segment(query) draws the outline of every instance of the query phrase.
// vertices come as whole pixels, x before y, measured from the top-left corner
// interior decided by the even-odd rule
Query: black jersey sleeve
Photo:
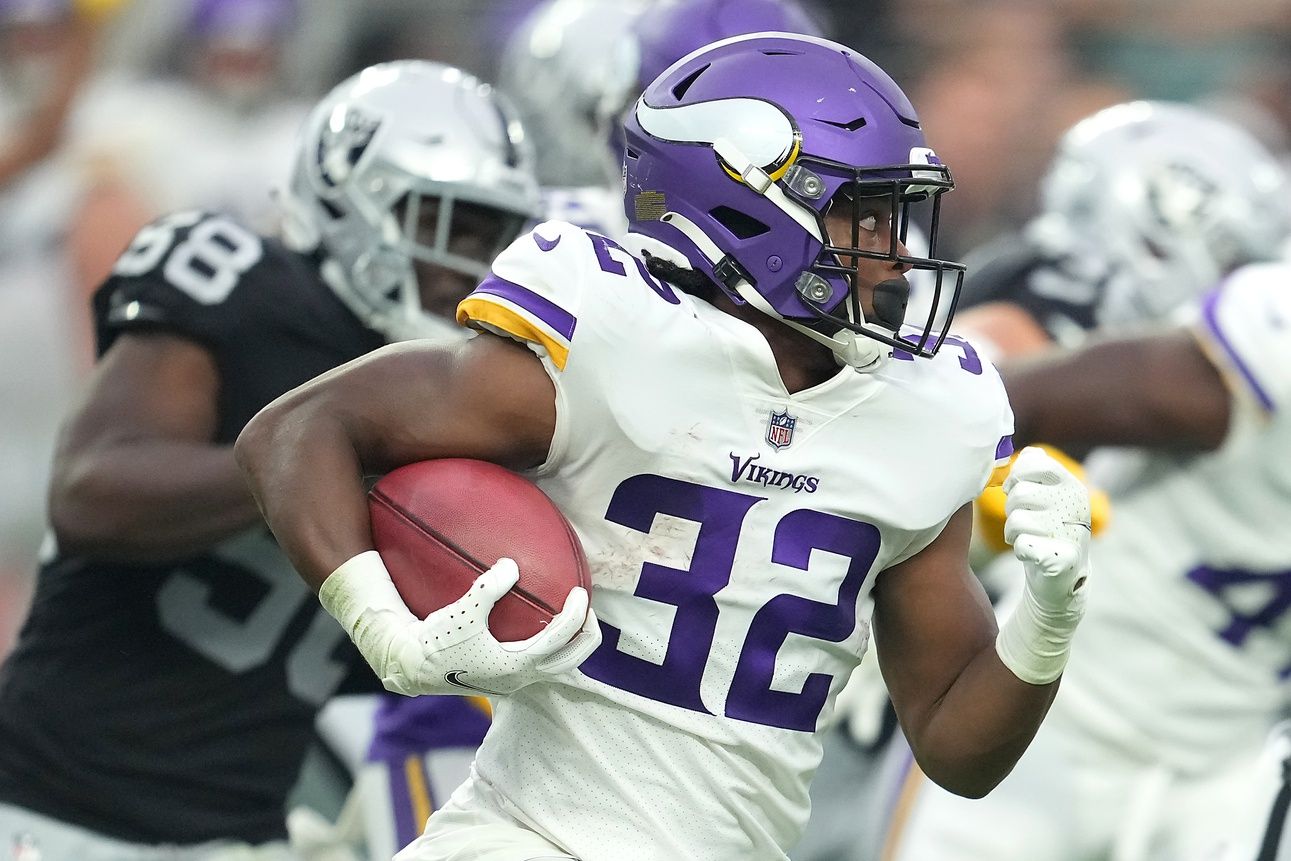
[[[961,304],[965,308],[995,302],[1006,302],[1019,306],[1030,314],[1055,341],[1069,343],[1074,331],[1087,331],[1094,326],[1096,305],[1101,294],[1101,279],[1079,271],[1074,261],[1065,260],[1045,253],[1022,235],[1010,235],[972,252],[965,260],[968,267]]]
[[[93,298],[99,355],[105,353],[122,333],[158,330],[191,339],[209,349],[221,379],[217,442],[231,442],[248,419],[269,401],[312,377],[379,346],[383,339],[363,326],[322,279],[317,258],[290,250],[272,238],[259,235],[226,216],[196,211],[169,215],[142,228]]]
[[[245,295],[265,273],[266,240],[227,216],[190,210],[165,216],[143,227],[117,261],[112,272],[94,296],[94,314],[99,355],[105,352],[123,331],[160,330],[188,337],[217,350],[238,332],[246,332]]]

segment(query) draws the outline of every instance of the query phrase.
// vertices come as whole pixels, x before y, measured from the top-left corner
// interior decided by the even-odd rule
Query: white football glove
[[[1032,684],[1047,684],[1059,678],[1067,661],[1071,638],[1085,608],[1085,584],[1089,574],[1090,509],[1088,488],[1057,461],[1038,447],[1028,447],[1020,453],[1002,487],[1007,495],[1004,535],[1025,570],[1025,585],[1020,602],[1001,629],[995,645],[1003,663],[1022,680]]]
[[[601,632],[586,590],[579,586],[570,591],[563,608],[541,632],[524,641],[500,642],[491,634],[486,620],[495,603],[519,580],[519,572],[513,560],[504,558],[479,577],[463,597],[421,620],[412,614],[397,591],[378,553],[374,549],[351,558],[328,577],[319,593],[321,604],[340,622],[388,691],[410,696],[425,694],[468,694],[503,695],[571,670],[584,661],[600,644]]]

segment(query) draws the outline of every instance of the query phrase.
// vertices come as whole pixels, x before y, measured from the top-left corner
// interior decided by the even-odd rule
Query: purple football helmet
[[[919,356],[933,356],[948,330],[962,283],[964,265],[935,258],[940,196],[953,187],[953,178],[926,143],[913,107],[896,83],[872,61],[844,46],[820,38],[782,33],[762,33],[725,40],[698,50],[669,67],[649,86],[626,118],[625,210],[639,249],[705,274],[737,303],[746,303],[829,346],[844,364],[872,369],[895,348]],[[875,319],[866,320],[856,285],[860,258],[882,259],[935,273],[935,289],[925,319],[903,328],[907,283],[899,277],[875,287]],[[890,202],[894,226],[887,252],[862,249],[856,226],[864,199],[882,196]],[[853,207],[851,245],[826,234],[825,213],[839,202]],[[912,257],[902,242],[915,219],[925,227],[929,256]]]

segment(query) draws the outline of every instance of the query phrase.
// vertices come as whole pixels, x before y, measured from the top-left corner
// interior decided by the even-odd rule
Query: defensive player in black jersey
[[[255,234],[221,215],[197,212],[172,214],[142,229],[93,300],[100,358],[84,399],[64,425],[49,502],[55,544],[41,570],[30,617],[0,677],[0,839],[35,848],[43,859],[214,858],[286,855],[283,805],[309,743],[315,711],[349,678],[375,681],[341,630],[311,597],[265,528],[232,457],[231,444],[248,418],[280,394],[387,341],[459,332],[440,321],[488,270],[488,262],[537,211],[537,192],[516,122],[488,88],[454,68],[413,61],[372,66],[338,86],[314,109],[302,133],[281,242]]]

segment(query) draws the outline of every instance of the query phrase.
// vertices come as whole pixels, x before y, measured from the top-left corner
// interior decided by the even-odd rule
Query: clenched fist
[[[1026,573],[1022,598],[1011,617],[1002,626],[995,646],[1003,663],[1022,681],[1032,684],[1047,684],[1059,678],[1066,663],[1073,633],[1084,612],[1085,590],[1089,573],[1090,512],[1089,493],[1083,483],[1043,450],[1030,446],[1019,454],[1002,488],[1007,493],[1005,535]]]

